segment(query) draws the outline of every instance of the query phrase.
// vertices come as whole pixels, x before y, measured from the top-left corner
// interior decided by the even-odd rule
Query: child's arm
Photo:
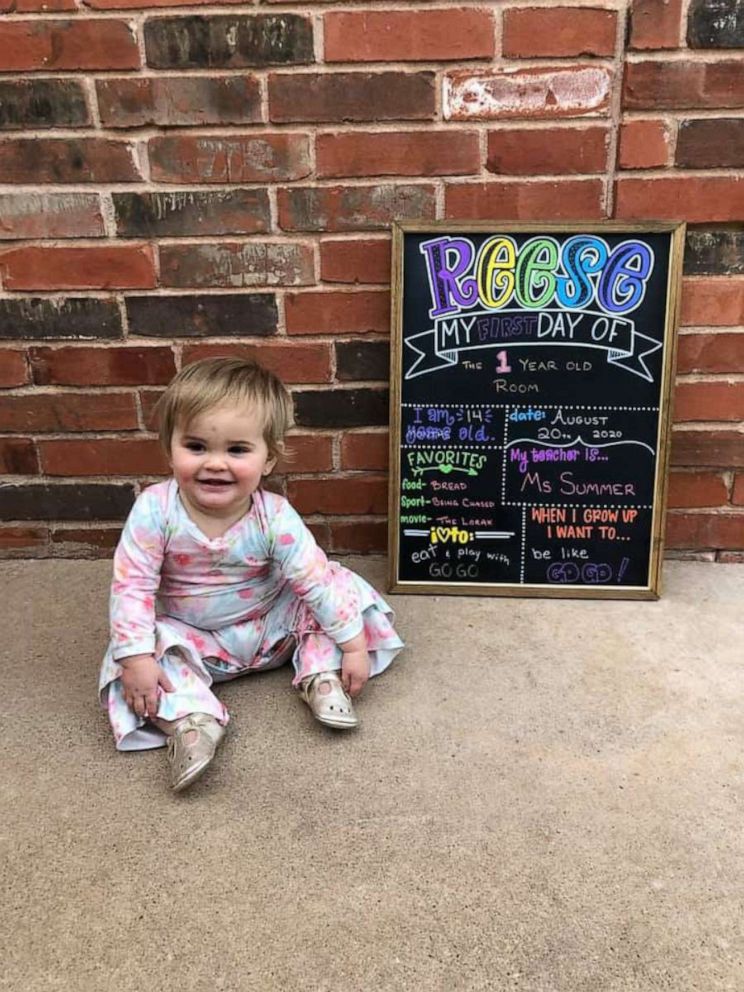
[[[153,655],[155,648],[155,598],[159,585],[164,552],[164,524],[157,498],[146,490],[136,501],[127,520],[114,556],[110,603],[111,638],[113,658],[117,661],[136,655]]]
[[[363,633],[363,625],[356,587],[353,582],[343,580],[331,569],[329,561],[300,517],[287,501],[280,497],[273,497],[279,502],[269,522],[269,555],[281,569],[282,574],[297,596],[307,604],[325,633],[340,647]]]
[[[154,496],[145,492],[137,501],[130,514],[115,553],[110,605],[112,654],[122,669],[121,682],[126,703],[139,716],[155,715],[158,707],[158,688],[172,692],[173,686],[154,658],[155,640],[155,595],[159,585],[164,549],[164,530],[160,508]]]
[[[166,674],[156,662],[154,656],[145,654],[131,656],[118,660],[122,668],[121,682],[123,690],[124,701],[140,717],[156,716],[158,708],[158,688],[162,687],[163,691],[168,692],[174,691],[174,687]]]
[[[366,638],[363,631],[354,638],[339,645],[343,653],[341,681],[344,688],[352,697],[356,697],[361,692],[369,678],[370,664]]]

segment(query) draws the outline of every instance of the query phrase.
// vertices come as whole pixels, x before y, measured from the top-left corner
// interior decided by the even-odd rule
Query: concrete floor
[[[235,721],[210,775],[181,797],[168,792],[164,752],[117,755],[95,701],[96,670],[106,639],[109,562],[17,561],[0,565],[3,592],[2,881],[0,988],[10,990],[242,992],[477,992],[636,992],[744,990],[744,679],[744,566],[667,562],[665,596],[659,603],[392,597],[408,648],[391,670],[368,689],[360,705],[363,726],[347,737],[319,728],[291,690],[286,669],[222,687]],[[382,587],[383,562],[367,559],[350,562]]]

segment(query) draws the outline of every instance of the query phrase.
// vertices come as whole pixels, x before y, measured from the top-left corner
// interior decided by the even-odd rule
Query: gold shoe
[[[337,729],[351,729],[357,726],[359,722],[354,710],[351,699],[344,689],[340,679],[334,670],[316,674],[303,680],[300,685],[300,690],[302,697],[309,707],[316,720],[325,725]],[[318,690],[323,683],[330,684],[331,688],[330,692],[322,694]]]
[[[202,775],[214,758],[217,748],[225,734],[225,728],[213,717],[205,713],[194,713],[178,721],[167,741],[168,760],[171,768],[171,785],[173,790],[177,792],[183,791]],[[191,744],[187,744],[184,738],[189,731],[196,731],[197,739]]]

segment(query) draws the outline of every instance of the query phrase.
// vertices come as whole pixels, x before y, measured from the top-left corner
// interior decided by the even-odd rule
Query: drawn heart
[[[450,534],[449,529],[444,527],[436,527],[436,533],[438,541],[443,542],[448,541]]]
[[[440,466],[440,472],[444,474],[449,474],[452,470],[453,466],[450,464],[444,464]]]

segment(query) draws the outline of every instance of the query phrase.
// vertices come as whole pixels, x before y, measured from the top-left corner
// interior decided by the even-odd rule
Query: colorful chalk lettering
[[[530,594],[655,597],[658,586],[665,470],[673,326],[669,310],[683,242],[679,227],[650,231],[598,225],[594,230],[519,230],[453,233],[448,230],[395,232],[393,250],[401,254],[393,292],[401,298],[393,374],[399,379],[392,419],[392,457],[397,488],[393,500],[391,557],[394,589]]]

